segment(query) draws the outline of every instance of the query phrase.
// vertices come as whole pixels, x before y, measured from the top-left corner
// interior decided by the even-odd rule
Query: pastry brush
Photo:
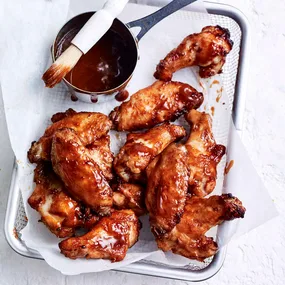
[[[72,70],[81,57],[83,55],[87,53],[100,39],[110,28],[114,20],[122,11],[126,4],[127,4],[128,0],[108,0],[104,5],[102,9],[96,12],[86,23],[81,29],[71,42],[71,45],[63,52],[43,75],[42,78],[45,83],[46,87],[53,88],[57,84],[65,77],[68,72]]]

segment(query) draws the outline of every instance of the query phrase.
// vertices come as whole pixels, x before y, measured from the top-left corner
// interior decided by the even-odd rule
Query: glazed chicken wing
[[[149,87],[143,89],[132,95],[129,101],[123,103],[111,112],[110,117],[113,122],[115,129],[119,131],[132,131],[144,129],[148,129],[160,123],[167,121],[173,121],[181,115],[189,110],[198,108],[203,103],[203,94],[199,92],[189,85],[184,83],[176,82],[167,82],[157,81]]]
[[[146,194],[146,206],[150,216],[151,229],[155,236],[160,236],[171,231],[180,220],[180,218],[183,213],[186,199],[188,184],[188,170],[185,163],[186,161],[187,153],[184,146],[173,143],[153,160],[147,168],[147,174],[148,180]]]
[[[126,143],[120,150],[114,161],[114,169],[116,173],[123,181],[128,182],[134,182],[138,181],[143,182],[145,181],[145,175],[144,171],[150,162],[154,157],[160,153],[172,142],[185,136],[186,132],[184,128],[176,125],[172,125],[166,122],[165,124],[155,127],[143,133],[131,133],[127,135],[127,139]]]
[[[203,197],[211,193],[214,189],[216,184],[217,170],[217,166],[224,154],[226,149],[223,145],[217,145],[213,136],[212,129],[212,123],[210,115],[203,112],[199,112],[195,110],[192,110],[184,116],[191,126],[191,130],[189,138],[185,145],[188,153],[187,162],[190,171],[189,186],[189,192],[196,195],[196,196]]]
[[[111,181],[113,178],[112,168],[113,158],[113,154],[110,149],[110,137],[109,135],[101,137],[97,140],[96,140],[91,144],[87,146],[88,152],[89,152],[89,156],[97,163],[99,167],[107,181]]]
[[[138,219],[132,210],[122,210],[120,211],[114,211],[110,217],[105,217],[100,220],[90,232],[80,237],[74,237],[60,242],[59,247],[62,254],[72,259],[80,258],[95,259],[109,259],[114,262],[123,260],[126,255],[128,249],[134,245],[138,239],[139,234],[140,224]]]
[[[74,235],[76,228],[81,227],[91,228],[99,219],[89,208],[84,207],[75,201],[66,194],[66,190],[62,182],[53,171],[51,163],[39,163],[34,172],[34,179],[36,186],[34,191],[28,200],[29,205],[34,209],[40,213],[42,222],[49,228],[52,233],[61,238],[68,237]]]
[[[56,132],[53,137],[51,155],[52,163],[54,171],[58,174],[66,186],[68,191],[75,200],[83,202],[87,206],[95,210],[101,215],[108,214],[112,205],[112,191],[97,163],[92,158],[89,154],[88,150],[83,146],[81,141],[74,131],[71,129],[61,129]]]
[[[243,218],[246,210],[242,205],[239,199],[235,198],[230,194],[224,194],[220,196],[211,196],[210,198],[188,197],[186,201],[185,209],[180,221],[170,233],[157,240],[158,247],[164,251],[172,250],[172,252],[191,259],[195,259],[201,261],[215,254],[218,249],[217,243],[211,238],[205,236],[205,233],[211,228],[222,223],[223,221],[227,221],[239,218]]]
[[[84,146],[88,145],[92,143],[97,139],[107,134],[111,127],[112,123],[105,115],[100,113],[84,112],[78,113],[70,109],[64,113],[60,113],[53,115],[52,120],[53,124],[46,129],[44,135],[37,142],[33,142],[29,151],[28,152],[28,157],[30,162],[33,163],[38,162],[44,160],[50,160],[50,155],[52,138],[54,133],[58,130],[64,128],[70,128],[74,130],[80,139]]]
[[[186,37],[178,47],[173,50],[158,64],[154,77],[159,80],[168,81],[172,79],[172,76],[176,71],[189,66],[200,66],[200,71],[199,73],[202,78],[207,78],[222,72],[222,68],[225,62],[227,54],[232,50],[233,43],[230,39],[230,34],[228,30],[219,26],[208,26],[203,28],[201,33],[196,34],[192,34]]]
[[[145,194],[145,188],[139,184],[121,183],[119,185],[115,185],[113,194],[113,203],[115,208],[118,209],[132,209],[138,217],[146,213],[145,200],[144,202]]]

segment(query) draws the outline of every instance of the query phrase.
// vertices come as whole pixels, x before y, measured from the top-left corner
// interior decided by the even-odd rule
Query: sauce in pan
[[[115,88],[125,82],[132,73],[133,69],[133,57],[129,54],[133,52],[128,45],[119,34],[112,30],[109,30],[86,54],[82,56],[74,68],[69,72],[65,78],[68,81],[74,86],[84,91],[97,92],[101,92]],[[57,55],[61,54],[70,44],[77,31],[73,31],[66,36],[64,42],[59,48]]]

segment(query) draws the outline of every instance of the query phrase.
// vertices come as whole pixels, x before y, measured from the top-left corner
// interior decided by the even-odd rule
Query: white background
[[[256,168],[276,205],[280,216],[242,237],[230,243],[226,260],[224,266],[218,274],[203,284],[272,284],[276,285],[284,284],[285,270],[285,153],[285,111],[285,85],[283,77],[285,73],[285,56],[284,52],[285,44],[285,27],[284,22],[285,4],[283,0],[268,1],[250,0],[223,0],[218,2],[232,5],[237,7],[245,13],[250,21],[252,33],[252,48],[250,70],[247,92],[246,112],[244,126],[243,141]],[[81,284],[85,285],[114,284],[122,285],[135,284],[141,285],[153,282],[163,285],[169,284],[174,285],[187,282],[182,282],[142,276],[111,272],[67,277],[52,269],[42,261],[27,259],[18,255],[11,250],[5,240],[3,231],[0,230],[0,285],[53,284],[59,285],[66,284]],[[2,104],[2,100],[0,97],[0,228],[3,229],[5,212],[13,162],[13,153],[10,147]]]

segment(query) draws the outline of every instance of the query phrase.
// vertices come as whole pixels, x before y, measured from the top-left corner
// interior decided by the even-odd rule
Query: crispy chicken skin
[[[185,163],[187,155],[186,150],[184,146],[173,143],[165,149],[162,153],[153,160],[147,168],[147,174],[148,180],[146,194],[146,201],[145,199],[147,210],[149,211],[151,228],[155,236],[160,236],[171,231],[180,220],[180,218],[183,213],[186,199],[188,184],[188,170]]]
[[[119,131],[134,131],[144,129],[148,129],[160,123],[167,121],[173,121],[181,115],[189,110],[198,108],[202,103],[204,98],[202,93],[200,93],[188,84],[170,81],[168,82],[157,81],[151,85],[141,90],[132,95],[129,101],[123,103],[112,111],[109,116],[113,122],[115,129]]]
[[[145,188],[141,185],[137,184],[123,183],[118,183],[120,184],[114,186],[113,189],[114,190],[113,195],[113,203],[115,208],[120,210],[121,209],[132,209],[138,217],[139,216],[144,215],[147,211],[145,205]]]
[[[88,208],[84,207],[75,201],[66,194],[66,190],[62,182],[53,171],[51,163],[39,163],[34,171],[34,179],[36,186],[34,191],[28,200],[29,205],[34,209],[39,212],[41,216],[41,220],[50,230],[52,233],[61,238],[73,236],[76,228],[81,227],[90,228],[100,219]]]
[[[185,145],[188,153],[187,160],[187,164],[189,168],[190,175],[189,180],[189,193],[197,195],[195,196],[203,197],[211,193],[214,189],[216,184],[217,170],[217,166],[224,154],[226,150],[225,146],[216,144],[212,131],[212,123],[210,115],[205,113],[194,110],[192,110],[184,116],[191,126],[191,130],[189,138]]]
[[[211,228],[222,223],[223,221],[227,221],[239,218],[243,218],[246,210],[242,205],[241,201],[230,194],[224,194],[220,196],[211,196],[210,198],[188,197],[186,201],[185,210],[180,222],[176,226],[170,233],[157,240],[158,247],[164,251],[172,250],[172,252],[191,259],[195,259],[201,261],[215,254],[218,249],[217,243],[211,238],[205,236],[205,233]]]
[[[184,128],[176,125],[172,125],[168,123],[164,123],[164,124],[153,128],[145,132],[141,133],[131,133],[127,135],[127,140],[124,146],[120,150],[118,154],[114,160],[114,169],[116,173],[123,181],[128,182],[145,182],[145,173],[144,171],[153,158],[160,153],[172,142],[185,136],[186,132]]]
[[[95,259],[108,259],[114,262],[123,260],[126,255],[128,248],[132,247],[137,242],[139,234],[140,224],[138,219],[132,210],[123,210],[119,211],[114,211],[111,216],[102,218],[94,227],[90,232],[80,237],[69,238],[59,243],[59,247],[62,254],[72,259],[80,258]]]
[[[89,152],[89,156],[97,163],[107,181],[111,181],[113,178],[112,168],[113,158],[113,154],[110,149],[110,136],[106,135],[93,142],[93,143],[87,146],[88,152]]]
[[[71,116],[77,113],[76,111],[71,108],[70,108],[64,112],[59,112],[55,114],[51,117],[51,122],[54,123],[59,121],[63,119]]]
[[[156,72],[154,73],[154,77],[159,80],[168,81],[172,79],[172,76],[176,71],[189,66],[199,66],[200,68],[199,74],[203,78],[210,77],[222,72],[222,68],[225,62],[227,54],[232,50],[233,43],[230,39],[230,34],[228,30],[219,26],[207,26],[202,29],[202,32],[190,35],[185,38],[178,47],[174,49],[157,65]]]
[[[88,145],[92,143],[97,139],[103,137],[101,136],[106,136],[111,127],[112,123],[105,114],[98,113],[86,112],[82,112],[78,113],[71,109],[69,109],[64,113],[58,113],[52,116],[52,120],[53,124],[48,127],[45,131],[44,135],[37,142],[33,142],[28,152],[28,158],[31,163],[35,163],[43,160],[46,161],[50,160],[51,143],[53,135],[57,130],[64,128],[70,128],[74,130],[80,139],[84,146]]]
[[[109,213],[112,206],[112,191],[97,163],[93,160],[77,135],[72,129],[65,128],[57,131],[53,134],[51,155],[52,163],[54,171],[59,175],[67,188],[69,193],[75,200],[83,202],[87,206],[98,212],[99,214],[104,215]]]

